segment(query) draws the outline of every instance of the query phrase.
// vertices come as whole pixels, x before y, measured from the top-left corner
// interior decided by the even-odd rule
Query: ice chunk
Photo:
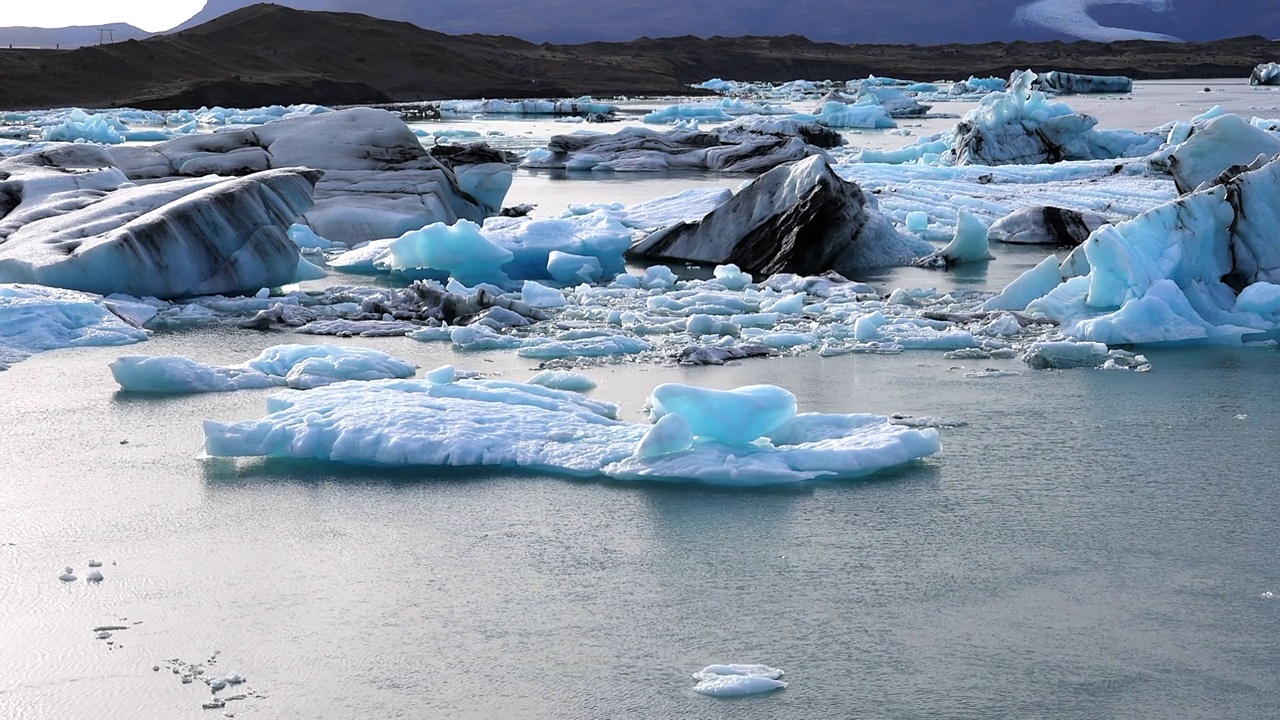
[[[562,291],[548,287],[532,280],[527,280],[522,284],[521,299],[532,307],[544,309],[562,307],[566,305],[567,301]]]
[[[1174,150],[1168,161],[1179,192],[1190,192],[1204,183],[1212,181],[1233,166],[1250,164],[1261,155],[1268,159],[1280,153],[1280,138],[1249,123],[1236,115],[1224,115],[1211,121]]]
[[[749,443],[765,435],[796,414],[796,398],[790,392],[774,386],[756,385],[726,391],[701,388],[669,382],[655,388],[650,399],[650,415],[655,421],[670,413],[678,413],[685,418],[696,437],[734,444]]]
[[[1043,297],[1060,285],[1063,280],[1060,270],[1060,264],[1056,255],[1051,255],[1031,269],[1026,271],[1004,288],[1001,293],[985,302],[981,308],[985,310],[1004,310],[1023,311],[1032,302]]]
[[[856,183],[847,182],[836,174],[822,157],[814,157],[769,171],[697,223],[685,223],[651,234],[631,248],[634,256],[692,261],[713,264],[732,263],[753,275],[766,276],[781,272],[810,275],[832,270],[847,274],[870,268],[900,265],[933,249],[926,242],[900,234]]]
[[[661,416],[637,445],[634,455],[641,460],[648,460],[688,450],[693,446],[694,436],[690,423],[680,413],[673,413]]]
[[[281,345],[266,349],[255,358],[237,366],[218,367],[180,357],[124,356],[110,364],[111,372],[124,391],[147,393],[186,393],[219,392],[280,386],[309,389],[347,380],[364,380],[411,377],[415,372],[414,366],[382,352],[366,348],[326,345]]]
[[[547,271],[556,282],[567,285],[585,282],[590,283],[599,281],[603,273],[600,261],[594,257],[579,255],[553,250],[548,254]]]
[[[623,479],[688,480],[735,485],[789,483],[818,478],[856,477],[939,451],[937,430],[917,430],[889,424],[886,418],[871,416],[825,416],[790,434],[797,444],[735,443],[699,439],[689,448],[645,460],[634,456],[637,446],[653,427],[617,421],[617,406],[590,400],[579,394],[530,385],[492,380],[461,379],[445,385],[423,380],[396,380],[336,384],[314,390],[271,397],[264,420],[233,423],[205,422],[206,450],[212,456],[257,456],[309,458],[364,465],[487,466],[519,467],[585,477],[602,476]],[[771,420],[747,419],[758,428],[776,425],[788,402],[794,414],[794,398],[779,387],[755,392]],[[739,418],[730,419],[736,437],[750,435]],[[694,408],[709,418],[723,408],[704,408],[695,401]],[[740,397],[734,404],[748,409],[756,404]],[[680,391],[675,395],[688,400],[691,393]],[[712,430],[731,429],[712,423]]]
[[[956,231],[952,241],[938,253],[945,261],[947,266],[991,260],[987,227],[979,220],[967,211],[960,210]]]
[[[312,191],[320,173],[303,169],[273,170],[232,179],[213,177],[134,186],[126,183],[99,149],[66,146],[0,161],[0,197],[9,194],[19,202],[0,206],[0,281],[27,282],[105,294],[116,293],[164,298],[248,292],[296,281],[300,266],[298,248],[287,236],[288,227],[312,204]]]
[[[1250,78],[1250,84],[1255,86],[1264,85],[1280,85],[1280,63],[1273,63],[1261,63],[1256,66],[1251,73]]]
[[[586,392],[597,387],[596,383],[588,377],[574,372],[557,370],[546,370],[537,374],[528,381],[529,384],[538,385],[555,389],[576,392]]]
[[[779,680],[784,674],[782,670],[760,665],[711,665],[694,674],[693,678],[698,681],[694,689],[698,693],[712,696],[727,697],[766,693],[787,687],[787,683]]]
[[[280,121],[253,128],[180,137],[154,146],[115,146],[110,151],[115,162],[132,180],[200,176],[211,173],[237,175],[274,168],[303,166],[324,171],[315,193],[316,202],[304,219],[321,237],[353,245],[363,241],[394,237],[436,222],[453,223],[462,218],[478,222],[500,210],[500,202],[494,203],[504,169],[492,167],[481,170],[466,182],[482,194],[476,198],[463,191],[453,170],[432,158],[399,116],[386,110],[361,108],[315,113],[281,110]]]
[[[1109,222],[1107,218],[1097,213],[1050,206],[1030,206],[1015,211],[998,220],[989,227],[990,240],[1015,244],[1080,245],[1093,232]]]
[[[1133,80],[1123,76],[1104,76],[1080,74],[1057,71],[1037,74],[1036,85],[1040,88],[1050,92],[1062,94],[1079,94],[1098,93],[1127,94],[1133,92]]]
[[[717,265],[713,271],[713,276],[718,283],[730,290],[741,290],[752,282],[752,276],[748,273],[742,271],[737,265],[731,264],[725,265]]]
[[[929,217],[927,213],[920,211],[912,211],[906,215],[906,223],[907,229],[918,234],[926,231],[929,223]]]
[[[1108,359],[1110,351],[1106,344],[1095,342],[1054,341],[1033,342],[1022,358],[1026,363],[1037,369],[1062,369],[1082,367],[1098,367]]]
[[[1052,163],[1067,160],[1081,160],[1144,156],[1160,147],[1162,138],[1156,135],[1145,135],[1128,131],[1101,131],[1094,129],[1096,118],[1076,113],[1064,103],[1049,102],[1044,93],[1031,88],[1037,78],[1033,72],[1027,71],[1014,74],[1008,91],[985,96],[978,107],[965,115],[952,131],[948,159],[956,165],[974,164],[987,165]]]
[[[0,284],[0,368],[18,362],[35,353],[66,347],[116,346],[145,341],[150,336],[147,331],[126,323],[106,308],[106,304],[100,296],[49,287]]]
[[[1248,312],[1270,317],[1280,312],[1280,285],[1267,282],[1256,282],[1244,288],[1236,299],[1234,308],[1235,312]]]
[[[388,246],[389,254],[386,261],[391,268],[398,270],[433,270],[446,273],[467,286],[487,282],[505,284],[511,280],[500,268],[515,257],[511,251],[492,242],[481,234],[480,226],[471,221],[461,220],[453,225],[436,223],[405,234]]]
[[[624,207],[617,212],[620,221],[625,225],[632,228],[651,230],[658,229],[682,222],[697,221],[732,197],[732,191],[726,188],[691,188],[671,196],[667,196]]]

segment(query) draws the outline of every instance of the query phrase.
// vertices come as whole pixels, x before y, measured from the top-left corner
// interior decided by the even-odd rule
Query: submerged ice
[[[368,348],[327,345],[282,345],[269,348],[243,364],[219,367],[181,357],[124,356],[110,364],[111,373],[124,391],[165,394],[218,392],[286,386],[294,389],[305,390],[348,380],[368,380],[412,377],[417,370],[413,365],[382,352]]]

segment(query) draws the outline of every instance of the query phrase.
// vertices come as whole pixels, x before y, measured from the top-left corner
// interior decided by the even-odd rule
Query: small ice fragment
[[[153,672],[159,672],[160,668],[160,666],[159,665],[155,665],[154,667],[153,665]]]
[[[111,633],[107,631],[102,631],[95,634],[96,639],[104,640],[111,637]]]
[[[68,566],[64,570],[64,571],[59,577],[60,580],[64,582],[73,582],[77,580],[77,577],[74,573],[72,568]]]
[[[779,679],[785,674],[782,670],[762,665],[747,665],[731,664],[729,665],[710,665],[692,676],[699,682],[693,689],[701,694],[724,697],[757,694],[784,688],[788,685]]]
[[[1248,415],[1246,414],[1237,414],[1235,417],[1236,420],[1240,420],[1242,421],[1248,419]]]
[[[191,684],[193,681],[193,677],[190,675],[182,675],[181,680],[182,684]]]
[[[222,678],[213,678],[207,683],[212,691],[217,692],[226,688],[228,683]]]
[[[225,707],[225,702],[219,698],[214,698],[202,704],[202,709],[221,709]]]
[[[97,583],[102,582],[104,578],[101,572],[97,570],[93,570],[88,573],[86,577],[86,581],[93,583]]]
[[[262,287],[255,295],[255,298],[260,299],[265,299],[270,297],[270,289],[266,287]]]
[[[906,217],[906,225],[909,231],[919,234],[927,230],[929,219],[927,213],[920,211],[914,211],[908,213]]]
[[[102,567],[103,564],[99,561],[95,560],[91,560],[87,563],[90,568],[95,568]]]
[[[223,678],[228,685],[237,685],[242,684],[246,681],[244,677],[237,673],[230,673]]]
[[[1264,591],[1261,596],[1264,599],[1273,599],[1277,596],[1271,591]]]

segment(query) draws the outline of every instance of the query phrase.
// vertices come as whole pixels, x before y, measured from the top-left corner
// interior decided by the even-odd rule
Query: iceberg
[[[988,230],[990,239],[1004,243],[1017,244],[1066,245],[1079,246],[1090,234],[1109,222],[1108,218],[1094,212],[1050,206],[1029,206],[1010,213],[993,223]]]
[[[1273,85],[1280,85],[1280,63],[1261,63],[1256,66],[1251,73],[1250,78],[1250,85],[1254,86]]]
[[[1132,92],[1133,80],[1123,76],[1101,76],[1051,71],[1037,74],[1034,86],[1049,92],[1060,94],[1085,94],[1096,93],[1127,94]]]
[[[0,371],[34,354],[58,348],[127,345],[147,340],[151,333],[127,323],[108,309],[100,296],[49,287],[0,284]]]
[[[1180,193],[1190,192],[1205,183],[1214,181],[1232,167],[1249,165],[1261,157],[1268,160],[1280,153],[1280,137],[1255,126],[1236,115],[1226,114],[1214,118],[1171,151],[1166,161]]]
[[[1272,201],[1280,192],[1280,161],[1272,161],[1256,169],[1237,168],[1238,175],[1220,177],[1217,183],[1153,209],[1129,221],[1099,228],[1076,252],[1083,252],[1088,268],[1086,275],[1071,278],[1027,306],[1027,312],[1058,322],[1067,338],[1113,344],[1239,343],[1278,330],[1274,318],[1247,311],[1249,299],[1240,313],[1238,295],[1252,284],[1280,281],[1280,211]]]
[[[614,134],[579,133],[553,136],[544,151],[535,151],[526,156],[523,166],[532,168],[634,172],[681,170],[707,170],[733,172],[762,172],[783,163],[822,153],[822,148],[837,147],[844,141],[837,132],[818,124],[782,118],[751,117],[713,131],[674,129],[661,132],[641,127],[628,127]]]
[[[891,425],[885,417],[854,415],[801,415],[775,428],[775,438],[735,445],[698,437],[686,450],[681,439],[650,440],[643,457],[636,453],[655,426],[619,421],[616,405],[588,399],[579,393],[499,380],[455,379],[432,372],[431,379],[343,382],[303,392],[291,391],[269,397],[264,419],[228,423],[205,421],[206,453],[215,457],[272,457],[323,460],[356,465],[395,466],[511,467],[573,476],[703,482],[730,485],[758,485],[856,477],[936,453],[940,448],[937,431]],[[781,411],[776,402],[786,390],[758,391],[775,419]],[[744,437],[755,433],[712,424],[716,434]],[[667,421],[663,435],[682,436],[670,427],[680,421]],[[738,424],[743,418],[726,418],[725,423]]]
[[[171,394],[217,392],[286,386],[294,389],[307,390],[343,381],[413,377],[417,369],[413,365],[382,352],[366,348],[329,345],[281,345],[266,349],[255,358],[240,365],[219,367],[176,356],[122,356],[108,366],[121,389],[130,392]]]
[[[125,146],[110,148],[112,159],[132,181],[209,175],[242,175],[274,168],[304,166],[325,171],[316,187],[314,207],[304,216],[306,224],[322,237],[352,245],[362,241],[394,237],[439,221],[450,225],[460,219],[478,222],[499,212],[502,200],[494,190],[503,184],[492,176],[510,175],[510,168],[501,164],[485,167],[486,181],[477,174],[470,186],[487,188],[480,199],[462,189],[456,171],[431,157],[405,123],[392,112],[369,108],[352,109],[291,117],[257,127],[210,134],[188,135],[149,147]]]
[[[312,204],[312,191],[321,173],[301,168],[268,170],[236,178],[212,176],[141,185],[130,184],[99,147],[82,145],[65,145],[0,161],[0,195],[15,202],[0,202],[0,281],[34,283],[103,294],[119,293],[166,298],[216,294],[250,293],[317,275],[318,269],[302,260],[287,230]]]
[[[822,103],[813,114],[798,114],[793,116],[796,120],[817,123],[828,127],[837,128],[889,129],[898,127],[887,110],[872,96],[868,96],[860,101],[848,103],[831,100]]]
[[[947,158],[955,165],[1043,164],[1071,160],[1107,159],[1145,156],[1161,146],[1161,137],[1124,130],[1101,131],[1094,128],[1098,121],[1093,117],[1076,113],[1064,103],[1049,102],[1044,93],[1031,88],[1037,76],[1029,70],[1014,74],[1008,91],[989,94],[954,127]]]
[[[875,202],[856,184],[838,177],[824,158],[819,156],[771,170],[698,222],[678,224],[647,236],[632,247],[629,254],[638,257],[735,265],[752,275],[765,276],[783,272],[811,275],[833,270],[845,275],[869,268],[900,265],[933,250],[927,242],[900,234],[887,219],[877,212]]]

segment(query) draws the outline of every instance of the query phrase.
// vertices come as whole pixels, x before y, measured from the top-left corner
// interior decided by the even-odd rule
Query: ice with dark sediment
[[[131,183],[100,146],[70,144],[0,160],[0,266],[0,281],[34,283],[103,294],[116,293],[170,298],[220,293],[255,292],[261,288],[281,285],[324,274],[300,258],[297,246],[289,239],[288,229],[311,206],[313,189],[321,173],[301,167],[260,171],[237,178],[211,176],[140,185]]]
[[[1270,62],[1272,63],[1259,63],[1252,71],[1250,77],[1250,84],[1255,86],[1274,85],[1280,85],[1280,63]]]
[[[1033,86],[1037,89],[1059,94],[1094,94],[1098,93],[1125,94],[1132,92],[1133,80],[1124,76],[1104,76],[1054,71],[1037,74]]]
[[[732,263],[749,273],[765,276],[783,272],[810,275],[832,270],[846,274],[869,268],[900,265],[933,249],[927,244],[899,233],[877,210],[875,203],[858,185],[840,178],[822,156],[770,170],[698,222],[678,224],[649,235],[631,248],[630,255],[655,260],[680,260],[717,264]]]
[[[1095,212],[1051,206],[1029,206],[1010,213],[993,223],[988,230],[991,240],[1013,244],[1027,244],[1064,246],[1075,246],[1081,244],[1091,233],[1110,221],[1107,217]]]
[[[679,129],[659,131],[641,127],[628,127],[614,134],[580,133],[552,136],[545,149],[532,150],[525,158],[522,166],[530,168],[635,172],[678,170],[702,170],[748,172],[763,172],[780,164],[823,153],[823,149],[839,146],[844,141],[837,132],[818,124],[782,118],[751,117],[712,131],[703,131]]]
[[[189,135],[152,146],[119,146],[110,151],[115,162],[132,181],[201,176],[212,173],[235,175],[282,167],[305,166],[325,171],[316,186],[315,205],[304,216],[306,224],[322,237],[348,244],[396,236],[435,222],[453,223],[462,218],[478,222],[498,212],[510,180],[510,168],[498,162],[478,167],[469,183],[462,183],[464,173],[434,160],[400,118],[388,111],[369,108],[356,108],[282,120],[257,127],[210,134]]]
[[[1248,167],[1238,167],[1198,190],[1154,208],[1133,219],[1098,229],[1074,254],[1083,255],[1084,274],[1072,276],[1026,306],[1026,312],[1058,323],[1068,338],[1111,344],[1188,344],[1275,341],[1280,320],[1269,304],[1252,302],[1253,298],[1266,297],[1280,278],[1280,214],[1272,200],[1280,193],[1280,161],[1259,161]]]
[[[1049,101],[1043,92],[1032,89],[1037,76],[1030,71],[1015,73],[1006,92],[987,95],[976,109],[970,111],[952,131],[946,160],[958,165],[1041,164],[1072,160],[1086,160],[1144,156],[1158,149],[1162,143],[1162,137],[1126,130],[1097,130],[1095,118],[1075,112],[1066,104]]]

